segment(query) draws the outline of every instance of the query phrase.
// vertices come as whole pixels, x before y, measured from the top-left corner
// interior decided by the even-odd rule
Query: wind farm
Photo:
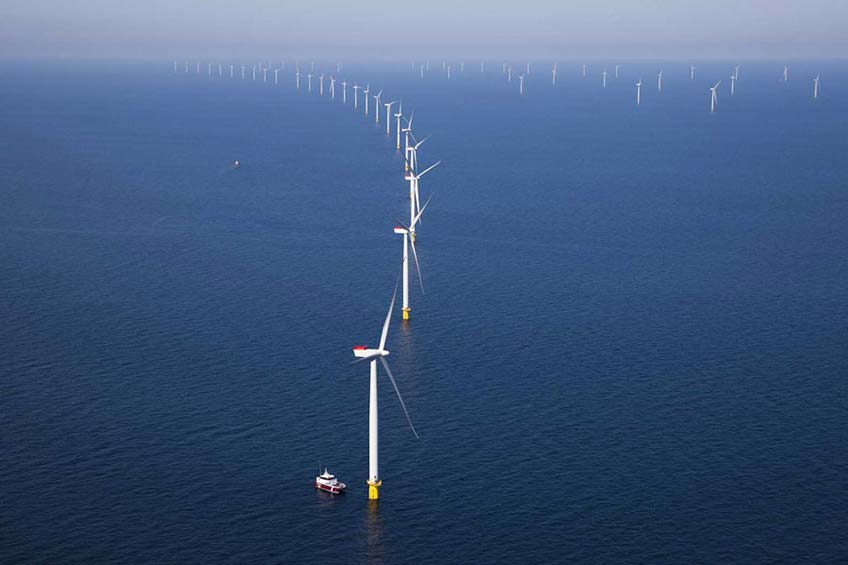
[[[197,8],[178,0],[166,4],[55,4],[48,15],[24,2],[10,9],[0,73],[2,274],[2,507],[9,535],[0,536],[2,562],[556,563],[561,562],[839,562],[845,554],[844,468],[846,275],[848,110],[848,9],[819,0],[803,5],[741,3],[728,12],[689,3],[633,3],[421,4],[399,12],[381,6],[253,3]]]

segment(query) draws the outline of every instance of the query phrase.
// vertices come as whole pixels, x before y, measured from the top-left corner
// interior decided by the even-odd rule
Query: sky
[[[141,58],[273,56],[282,55],[305,56],[405,58],[419,56],[518,57],[722,58],[727,56],[757,58],[843,58],[848,56],[848,0],[525,0],[509,2],[494,0],[406,0],[398,3],[349,0],[225,0],[0,0],[0,56],[8,58],[55,57]]]

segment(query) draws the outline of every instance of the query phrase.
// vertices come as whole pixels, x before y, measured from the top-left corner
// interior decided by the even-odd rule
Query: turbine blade
[[[424,138],[419,142],[417,142],[415,146],[414,146],[416,150],[425,142],[432,136],[427,136]]]
[[[439,161],[437,162],[426,169],[421,173],[417,175],[419,178],[429,171],[431,170],[440,164],[441,161]]]
[[[427,201],[426,201],[424,205],[418,212],[414,219],[413,225],[418,222],[421,216],[432,198],[434,194],[431,194]]]
[[[382,330],[379,346],[379,350],[383,350],[384,348],[390,323],[393,308],[396,298],[399,280],[397,280],[395,285],[393,294],[389,309],[386,316]]]
[[[409,238],[410,244],[411,242],[411,247],[416,268],[418,276],[418,280],[423,294],[424,294],[423,279],[421,273],[419,261],[417,256],[417,252],[415,246],[415,238]]]
[[[420,201],[418,185],[416,181],[414,194],[416,210],[417,215],[416,218],[418,223],[422,223],[420,217],[421,208]]]
[[[386,360],[381,356],[380,359],[397,395],[407,420],[412,431],[416,438],[416,439],[420,439],[413,425],[410,417],[407,410],[392,373]]]

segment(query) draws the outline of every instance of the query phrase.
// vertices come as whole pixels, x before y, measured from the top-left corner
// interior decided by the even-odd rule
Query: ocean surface
[[[436,61],[423,81],[409,63],[323,65],[327,74],[369,85],[414,114],[421,164],[442,163],[420,180],[423,199],[434,193],[416,240],[426,294],[412,287],[412,320],[402,324],[398,303],[388,339],[389,359],[421,440],[414,439],[386,377],[380,372],[381,501],[368,503],[368,367],[351,364],[353,344],[376,345],[400,266],[402,243],[391,227],[409,210],[401,156],[381,125],[353,110],[351,84],[346,105],[325,95],[295,90],[291,61],[277,84],[173,71],[172,62],[5,62],[0,73],[0,562],[185,562],[415,562],[833,562],[848,555],[848,62],[793,62],[788,83],[781,83],[782,62],[744,62],[733,98],[728,91],[732,62],[699,63],[691,82],[687,62],[626,62],[603,90],[597,62],[582,79],[576,62],[561,61],[555,88],[546,62],[535,62],[522,97],[492,60],[482,75],[476,61],[447,80]],[[312,488],[320,464],[349,485],[346,496],[333,497]],[[709,114],[709,87],[721,78],[717,112]],[[821,96],[812,99],[812,76],[822,73]],[[635,81],[642,77],[642,105],[635,106]],[[663,93],[656,92],[656,72],[664,70]]]

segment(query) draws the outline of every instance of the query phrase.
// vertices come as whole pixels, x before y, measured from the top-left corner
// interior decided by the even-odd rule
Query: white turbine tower
[[[402,129],[405,135],[404,167],[405,172],[409,170],[409,165],[412,159],[411,154],[410,138],[414,116],[414,110],[411,114],[406,127]]]
[[[346,91],[347,81],[342,81],[343,93],[343,104],[346,104]]]
[[[695,67],[694,65],[690,65],[690,81],[694,81]]]
[[[396,149],[399,151],[400,147],[401,119],[403,115],[402,112],[402,100],[399,105],[399,110],[394,115],[396,119]]]
[[[552,75],[552,84],[554,87],[556,83],[557,71],[557,65],[556,62],[553,66],[551,73]]]
[[[281,69],[275,68],[274,71],[274,84],[277,85],[278,83],[278,78],[279,70]]]
[[[311,90],[313,74],[312,73],[308,73],[310,74],[307,74],[308,82],[308,92],[310,92],[310,94],[312,90]]]
[[[642,83],[640,78],[638,82],[636,84],[637,91],[636,92],[636,100],[637,106],[640,105],[641,97],[641,87]]]
[[[319,96],[323,96],[323,94],[324,74],[322,72],[319,76]]]
[[[508,82],[511,82],[511,74],[512,68],[511,70],[511,65],[508,65],[507,68]]]
[[[175,59],[173,63],[174,73],[176,74],[178,71],[178,63]]]
[[[354,93],[354,109],[356,110],[358,107],[358,92],[359,88],[358,84],[354,83],[353,88],[352,86]]]
[[[817,99],[819,91],[820,75],[817,75],[813,80],[813,84],[814,88],[813,93],[813,99]]]
[[[586,64],[582,64],[582,77],[585,78],[586,78],[587,74],[587,66]]]
[[[369,99],[368,95],[370,91],[370,86],[368,83],[363,91],[365,100],[365,116],[368,116],[369,103]]]
[[[619,71],[620,65],[616,64],[615,67],[614,76],[616,79],[619,78]]]
[[[736,65],[734,68],[734,79],[737,80],[739,79],[739,70],[741,66],[742,65]]]
[[[606,88],[607,84],[607,77],[608,73],[607,73],[606,69],[600,74],[602,74],[602,78],[603,82],[602,81],[603,88]]]
[[[398,102],[397,100],[393,101],[384,103],[386,110],[386,135],[390,135],[391,122],[390,120],[391,114],[390,112],[391,106]]]
[[[252,78],[255,82],[256,78],[256,68],[255,64],[252,68]]]
[[[735,82],[737,78],[735,74],[733,74],[729,76],[730,82],[730,94],[732,97],[735,93]]]
[[[234,77],[234,65],[232,64],[229,65],[230,69],[230,78],[233,79]]]
[[[365,346],[353,346],[353,352],[358,361],[370,361],[369,427],[369,476],[367,482],[369,486],[369,500],[379,500],[379,489],[382,484],[379,475],[378,435],[378,409],[377,386],[377,359],[381,363],[392,384],[411,429],[416,438],[419,437],[413,426],[393,375],[385,358],[389,353],[385,348],[386,340],[397,291],[397,284],[396,284],[389,309],[383,325],[378,349],[370,349]]]
[[[788,80],[789,66],[784,65],[783,72],[783,82],[788,82]]]
[[[658,93],[662,93],[662,86],[663,72],[661,69],[658,74]]]
[[[717,89],[720,84],[720,81],[710,88],[711,97],[710,100],[710,112],[714,114],[717,101]]]
[[[296,82],[296,89],[298,89],[299,91],[300,85],[300,80],[301,74],[299,70],[297,70],[295,74]]]
[[[267,68],[263,68],[262,70],[263,74],[263,82],[267,82]]]
[[[531,73],[531,66],[530,62],[527,62],[526,64],[526,68],[525,75],[529,77]]]
[[[330,96],[334,101],[335,95],[335,86],[336,80],[331,74],[330,79]]]
[[[524,79],[525,78],[524,74],[520,74],[522,75],[519,75],[519,91],[520,95],[523,95]]]
[[[416,173],[417,161],[417,156],[409,165],[409,171],[405,177],[410,183],[410,222],[408,226],[403,226],[404,232],[398,232],[396,227],[396,233],[404,233],[408,234],[411,244],[416,265],[418,268],[418,262],[415,250],[416,232],[416,226],[419,222],[421,215],[426,207],[427,203],[422,207],[420,207],[419,191],[419,179],[425,174],[437,166],[441,162],[437,162],[420,173]],[[405,249],[405,256],[403,278],[404,283],[403,294],[403,320],[409,320],[411,309],[409,303],[408,274],[408,263]],[[417,148],[425,140],[423,140],[413,147],[413,155]],[[418,272],[420,282],[420,268]]]
[[[374,96],[375,102],[375,112],[374,110],[375,118],[375,123],[379,125],[380,105],[380,101],[382,92],[382,88],[378,93],[378,94]]]

